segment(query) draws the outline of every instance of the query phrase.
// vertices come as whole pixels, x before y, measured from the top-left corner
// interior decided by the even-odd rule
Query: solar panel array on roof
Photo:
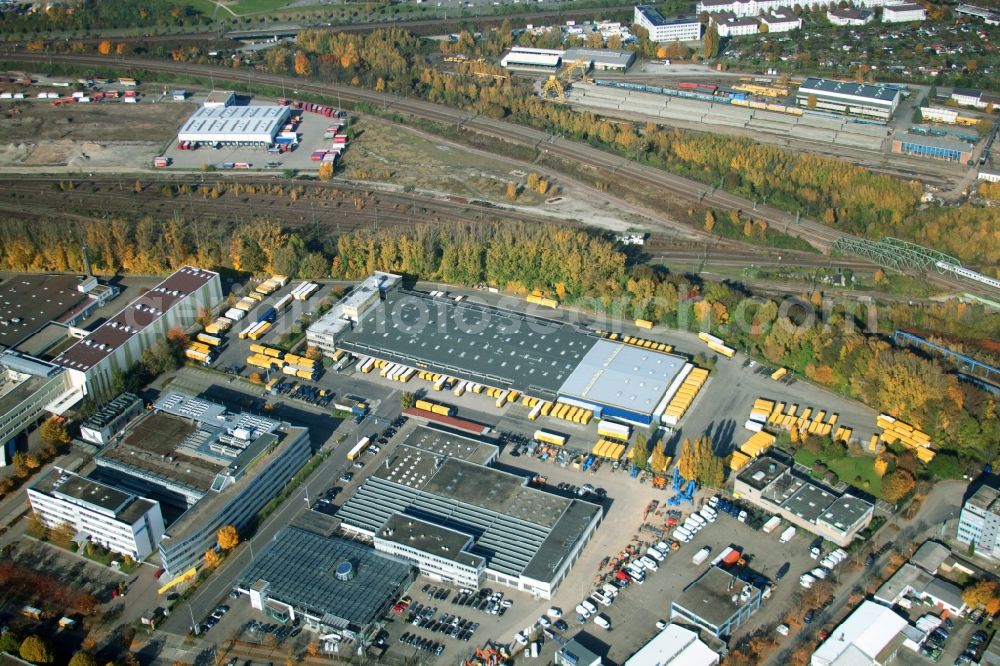
[[[322,618],[325,623],[335,626],[365,627],[378,618],[391,600],[403,592],[413,579],[413,566],[360,544],[340,538],[329,538],[295,527],[287,527],[280,532],[238,577],[238,586],[248,590],[262,580],[267,583],[266,596]],[[350,563],[349,576],[345,563]]]

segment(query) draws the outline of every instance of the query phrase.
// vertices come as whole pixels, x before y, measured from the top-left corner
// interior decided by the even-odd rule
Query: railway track
[[[136,69],[189,76],[212,77],[217,80],[297,89],[302,93],[319,95],[355,103],[364,103],[446,124],[451,124],[467,130],[547,153],[574,163],[584,164],[610,171],[612,178],[629,178],[690,202],[745,212],[786,234],[802,238],[828,254],[836,238],[849,235],[806,218],[801,218],[775,208],[651,167],[639,164],[590,146],[560,138],[539,130],[416,99],[406,98],[340,84],[308,82],[292,76],[255,72],[248,73],[215,66],[147,59],[118,60],[88,55],[12,53],[5,56],[6,61],[33,63],[60,63],[102,69]],[[968,281],[929,275],[934,282],[955,290],[993,294]],[[692,228],[685,224],[686,232]]]

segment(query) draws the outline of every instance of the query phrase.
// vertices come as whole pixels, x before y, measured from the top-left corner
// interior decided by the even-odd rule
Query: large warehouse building
[[[143,351],[164,339],[168,330],[175,326],[187,327],[193,323],[201,309],[211,309],[223,299],[219,273],[185,265],[150,290],[134,300],[107,321],[55,358],[53,362],[66,369],[72,387],[80,392],[80,396],[110,394],[114,371],[126,371],[141,360]]]
[[[964,164],[971,161],[975,147],[973,144],[953,138],[929,136],[907,133],[897,133],[892,137],[891,146],[893,153],[910,155],[957,162]]]
[[[890,119],[901,101],[901,92],[898,87],[890,85],[855,83],[810,77],[800,86],[796,96],[796,104],[801,107],[869,118],[886,121]]]
[[[521,312],[401,289],[399,276],[377,272],[309,328],[307,340],[329,354],[338,349],[504,390],[511,389],[542,400],[554,400],[593,411],[595,416],[609,416],[645,427],[658,422],[693,366],[680,356],[608,340],[578,326]]]
[[[373,537],[376,549],[415,563],[425,575],[457,584],[479,587],[486,581],[507,585],[549,599],[567,574],[599,524],[603,513],[599,506],[575,499],[568,499],[528,486],[525,478],[485,465],[496,456],[496,447],[490,443],[420,426],[393,450],[385,464],[379,466],[338,513],[344,531]]]
[[[193,113],[180,129],[177,137],[179,142],[190,142],[257,147],[270,147],[278,133],[288,121],[291,111],[289,107],[273,105],[256,105],[254,106],[202,106]]]
[[[176,393],[167,393],[154,403],[152,411],[132,426],[111,446],[104,449],[96,459],[95,479],[124,491],[154,500],[160,504],[168,524],[159,547],[161,562],[170,578],[200,563],[205,551],[215,544],[218,528],[231,524],[241,529],[275,496],[311,455],[309,430],[252,414],[230,414],[219,404]]]

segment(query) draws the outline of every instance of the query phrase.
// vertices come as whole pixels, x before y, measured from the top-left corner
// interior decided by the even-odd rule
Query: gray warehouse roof
[[[662,399],[666,391],[686,362],[682,357],[606,340],[599,340],[582,359],[578,365],[559,390],[560,394],[579,398],[591,402],[642,413],[652,413]]]
[[[563,57],[563,62],[569,63],[583,58],[605,67],[621,68],[628,67],[635,60],[635,52],[606,49],[582,48],[575,48],[567,50]]]
[[[328,538],[294,527],[288,527],[277,533],[272,541],[237,578],[239,587],[247,590],[262,580],[270,584],[266,596],[322,617],[327,616],[337,625],[337,618],[358,627],[364,627],[379,617],[389,601],[402,592],[412,579],[411,566],[358,543],[338,538]],[[354,578],[340,581],[335,574],[337,567],[348,561],[353,566]]]
[[[525,574],[529,576],[554,571],[579,539],[600,508],[590,503],[567,499],[527,486],[523,477],[401,444],[392,453],[386,466],[380,466],[338,513],[342,521],[347,526],[370,533],[378,531],[395,513],[403,513],[472,536],[475,542],[471,551],[486,558],[489,568],[511,575]],[[549,580],[551,576],[539,575],[538,580]]]
[[[735,614],[747,601],[733,602],[733,596],[738,595],[746,587],[751,588],[751,598],[760,592],[756,587],[713,565],[693,582],[689,584],[672,603],[688,611],[708,624],[717,627],[721,626]]]
[[[234,141],[243,136],[275,136],[290,114],[289,108],[275,105],[260,105],[258,106],[239,106],[199,107],[188,119],[181,128],[178,134],[188,140],[197,140],[197,136],[215,137],[232,136]]]
[[[813,77],[808,77],[799,89],[799,95],[831,93],[842,95],[848,95],[865,99],[871,102],[882,104],[889,104],[900,94],[899,89],[893,86],[888,86],[838,81]]]
[[[898,133],[893,136],[893,140],[899,141],[905,144],[917,145],[956,151],[961,152],[971,152],[974,148],[973,144],[957,140],[940,137],[928,136],[906,133]]]
[[[337,346],[351,351],[500,388],[515,388],[538,397],[552,397],[581,360],[599,339],[595,334],[581,330],[571,325],[526,314],[485,305],[434,298],[426,294],[394,289],[379,306],[370,308],[355,328],[344,335]]]

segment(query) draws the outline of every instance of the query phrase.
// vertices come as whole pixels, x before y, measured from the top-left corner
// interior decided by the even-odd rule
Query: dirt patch
[[[49,104],[30,102],[7,109],[0,118],[0,166],[95,168],[148,168],[151,159],[174,134],[193,108],[191,104],[169,103],[152,103],[137,105],[111,104],[73,105],[55,107]]]
[[[476,198],[508,203],[505,199],[507,184],[511,182],[524,186],[526,175],[515,175],[507,162],[490,160],[443,143],[436,143],[402,127],[364,115],[355,126],[359,135],[345,154],[343,163],[344,173],[351,179],[391,182],[424,190],[432,190],[472,199]],[[523,187],[515,203],[532,206],[540,204],[545,200],[542,195]]]

